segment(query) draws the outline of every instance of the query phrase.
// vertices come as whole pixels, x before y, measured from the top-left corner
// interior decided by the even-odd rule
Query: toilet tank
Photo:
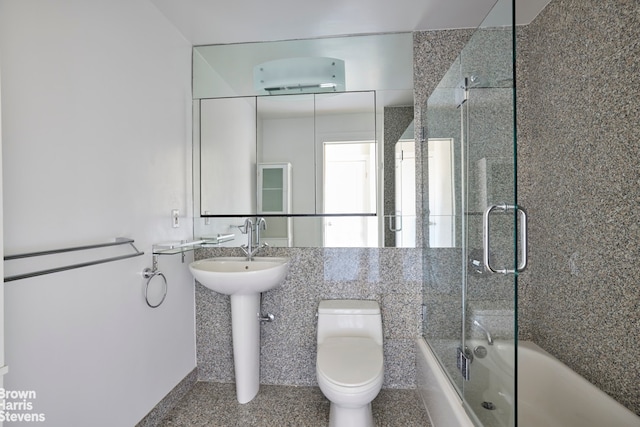
[[[320,302],[318,309],[318,327],[317,342],[320,343],[327,337],[345,336],[349,337],[369,337],[375,340],[378,344],[382,345],[382,327],[380,306],[376,301],[366,300],[324,300]]]

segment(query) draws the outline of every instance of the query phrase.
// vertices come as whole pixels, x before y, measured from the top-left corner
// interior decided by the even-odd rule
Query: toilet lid
[[[333,383],[341,386],[350,387],[361,386],[373,381],[383,373],[383,356],[382,347],[371,338],[361,337],[335,337],[326,339],[318,346],[317,367],[320,374]]]

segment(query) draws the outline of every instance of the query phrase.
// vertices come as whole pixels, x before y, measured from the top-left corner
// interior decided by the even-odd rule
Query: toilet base
[[[332,402],[331,401],[329,416],[329,427],[374,427],[371,403],[369,403],[361,407],[354,408],[352,407],[341,407]]]

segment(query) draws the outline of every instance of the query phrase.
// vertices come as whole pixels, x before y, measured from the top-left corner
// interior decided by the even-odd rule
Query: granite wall
[[[429,337],[450,337],[460,330],[461,317],[460,312],[460,280],[461,250],[454,248],[449,249],[439,248],[424,248],[423,277],[425,289],[422,302],[427,308],[427,321],[422,324],[422,335]],[[414,121],[416,133],[416,142],[420,141],[422,128],[427,127],[426,108],[427,101],[458,56],[474,32],[470,29],[456,30],[428,31],[414,33]],[[422,159],[420,173],[416,178],[419,191],[422,195],[420,209],[416,212],[425,219],[429,214],[428,197],[428,152],[421,143],[416,143],[416,157]],[[426,247],[429,238],[428,221],[423,221],[422,237]]]
[[[413,388],[415,384],[415,339],[420,335],[420,310],[422,275],[421,249],[382,248],[378,249],[338,248],[271,248],[261,251],[260,255],[273,256],[286,256],[291,258],[290,271],[282,286],[263,294],[263,312],[275,314],[275,322],[263,323],[261,331],[261,384],[310,386],[317,385],[315,372],[316,358],[316,313],[319,301],[323,299],[369,299],[378,301],[382,308],[385,368],[384,388]],[[198,381],[234,382],[230,304],[229,297],[213,292],[198,284],[196,288],[196,330]],[[239,248],[197,249],[195,258],[200,259],[216,256],[242,256]]]
[[[519,279],[520,302],[519,323],[522,337],[532,340],[636,413],[640,414],[640,359],[637,354],[640,341],[640,120],[640,4],[635,0],[553,0],[531,25],[520,29],[518,44],[518,201],[527,209],[530,219],[529,237],[530,267]]]

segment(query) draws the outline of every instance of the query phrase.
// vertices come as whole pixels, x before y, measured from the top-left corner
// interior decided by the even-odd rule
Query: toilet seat
[[[376,381],[383,373],[383,355],[382,346],[369,337],[332,337],[326,339],[318,345],[317,362],[317,373],[329,382],[342,387],[361,387]]]

